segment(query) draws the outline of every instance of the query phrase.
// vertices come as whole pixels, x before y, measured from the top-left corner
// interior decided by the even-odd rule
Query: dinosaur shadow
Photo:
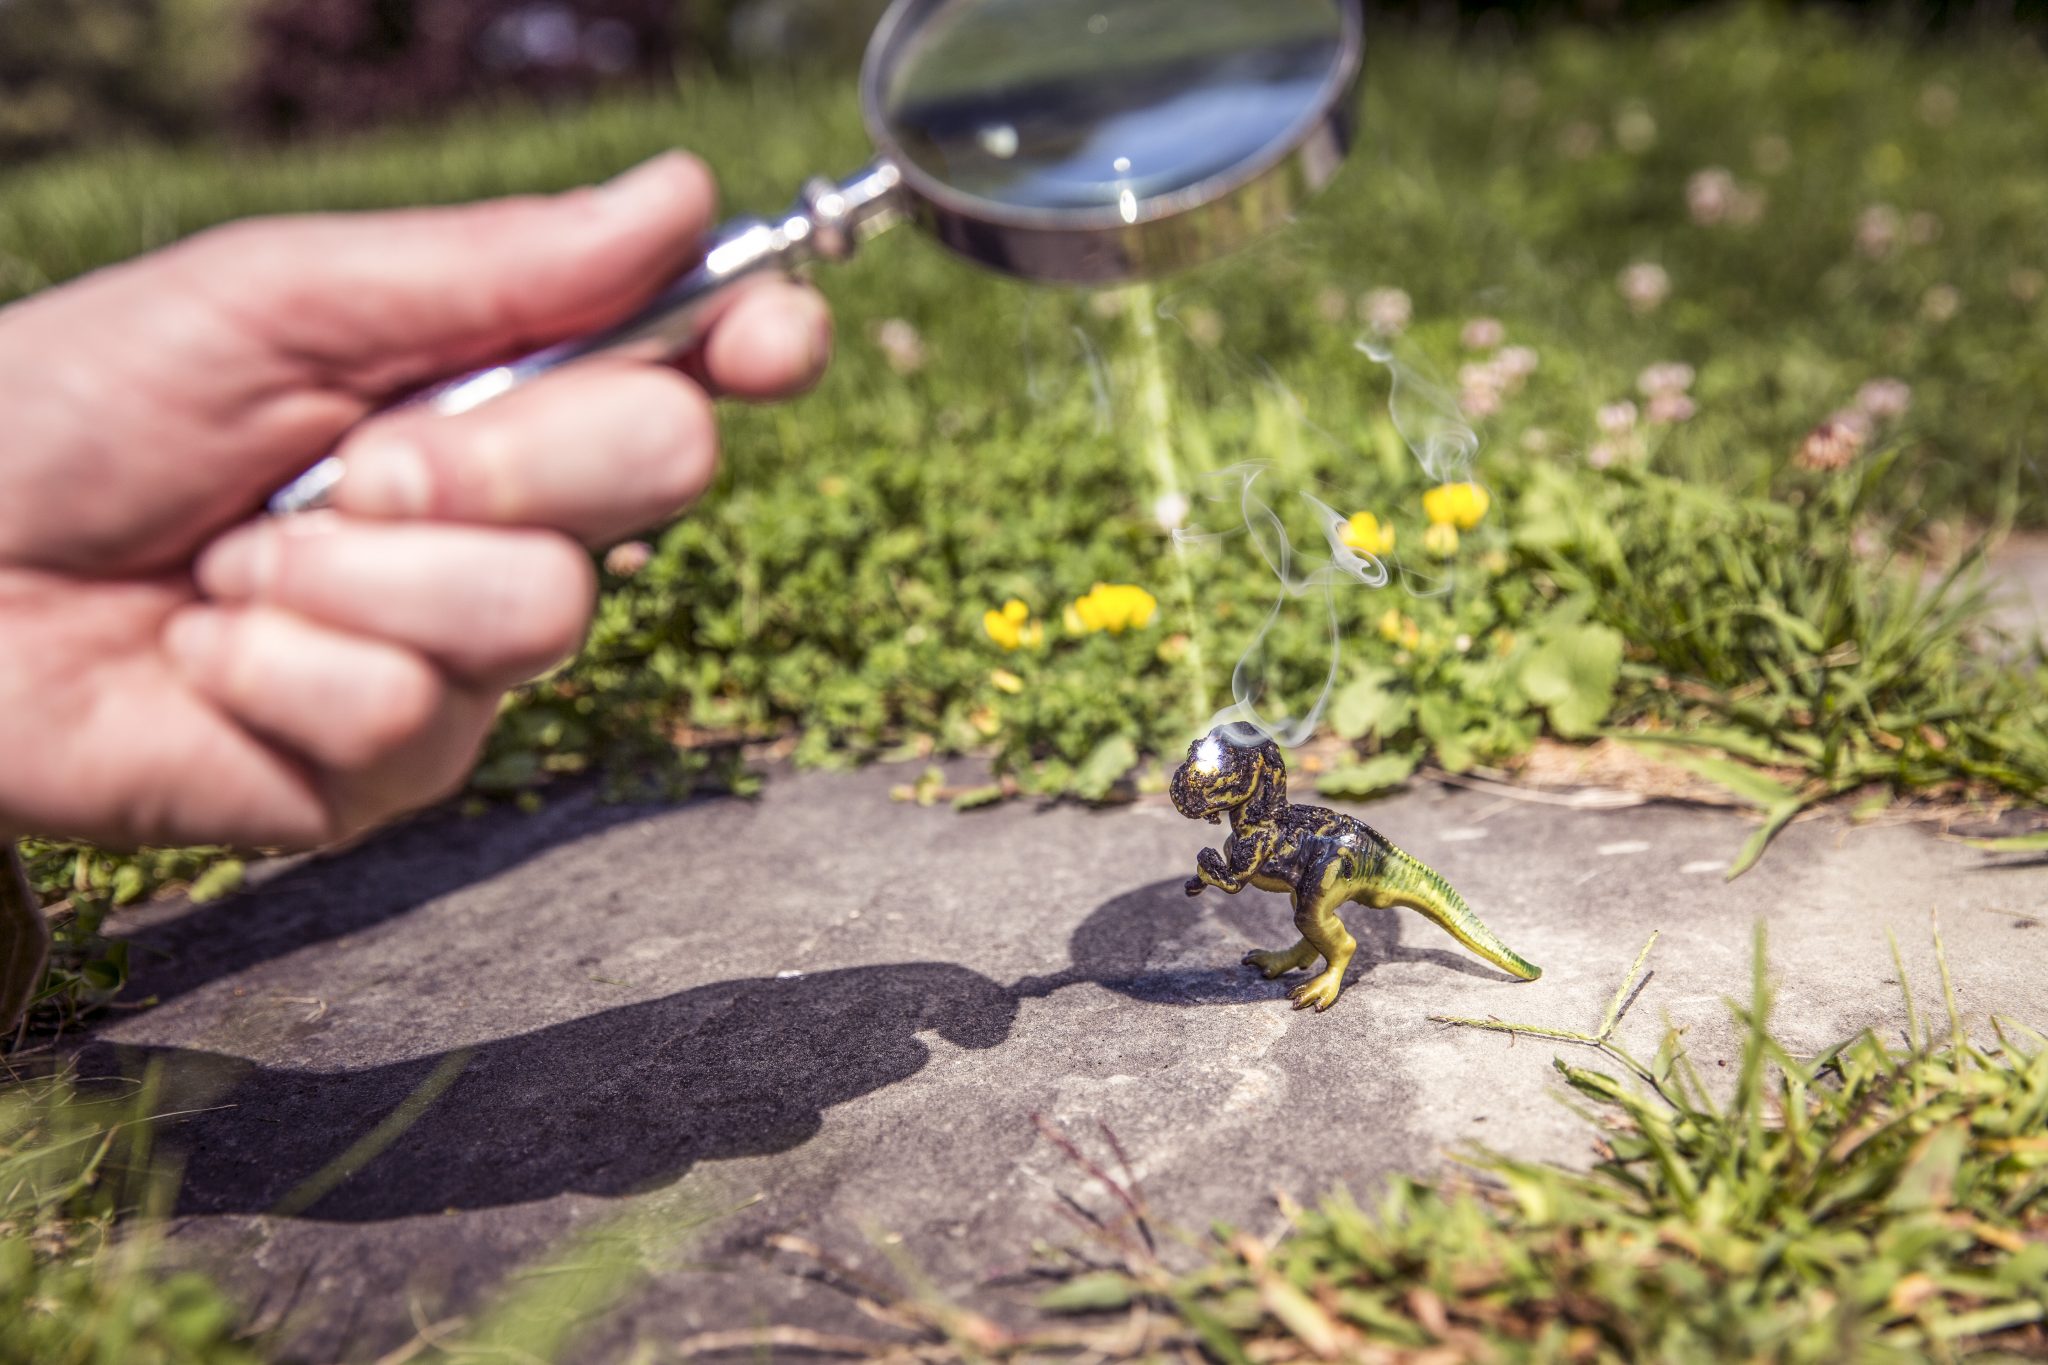
[[[701,1162],[788,1152],[817,1135],[827,1109],[915,1077],[933,1054],[925,1033],[965,1048],[990,1049],[1008,1040],[1023,1001],[1091,982],[1154,1006],[1276,1005],[1291,981],[1268,981],[1236,962],[1247,942],[1276,945],[1292,935],[1284,897],[1188,899],[1178,879],[1153,883],[1107,900],[1073,931],[1064,969],[1006,985],[954,963],[916,962],[715,983],[482,1044],[476,1048],[335,1073],[273,1068],[202,1050],[92,1046],[80,1058],[85,1074],[129,1073],[156,1064],[167,1110],[189,1112],[162,1135],[183,1166],[179,1213],[261,1213],[296,1195],[292,1210],[320,1219],[354,1223],[527,1202],[571,1192],[620,1197],[672,1184]],[[1446,950],[1401,948],[1395,911],[1362,911],[1349,917],[1359,945],[1351,980],[1386,962],[1424,961],[1494,980],[1511,978]],[[348,1174],[311,1198],[307,1182],[344,1168]],[[294,905],[322,900],[316,889]]]
[[[1270,982],[1239,961],[1247,947],[1286,948],[1297,938],[1287,896],[1249,891],[1233,897],[1211,890],[1190,898],[1179,879],[1151,883],[1105,902],[1071,935],[1068,971],[1019,983],[1026,994],[1086,980],[1148,1003],[1195,1006],[1254,1003],[1281,997],[1310,974],[1302,971]],[[1400,941],[1404,915],[1428,933],[1436,932],[1426,921],[1402,911],[1349,905],[1343,916],[1359,947],[1345,978],[1347,988],[1383,964],[1420,961],[1486,980],[1512,983],[1517,979],[1453,948],[1406,948]]]

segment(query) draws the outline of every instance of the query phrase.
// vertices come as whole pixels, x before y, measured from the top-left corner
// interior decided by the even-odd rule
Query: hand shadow
[[[481,1045],[461,1064],[459,1073],[382,1151],[302,1211],[319,1219],[366,1221],[538,1200],[571,1191],[619,1197],[677,1181],[699,1161],[789,1151],[817,1134],[825,1109],[914,1076],[932,1053],[919,1034],[929,1030],[961,1047],[988,1049],[1007,1039],[1018,1006],[1015,993],[965,968],[942,963],[912,963],[717,983]],[[254,1213],[272,1210],[404,1107],[452,1053],[333,1074],[266,1068],[214,1053],[151,1048],[111,1059],[131,1074],[146,1060],[160,1065],[165,1108],[225,1106],[190,1116],[167,1130],[165,1140],[183,1162],[180,1213]],[[89,1072],[111,1070],[105,1050],[83,1060]]]

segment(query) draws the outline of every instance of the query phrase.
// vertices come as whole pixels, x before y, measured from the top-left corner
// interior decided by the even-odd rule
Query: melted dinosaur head
[[[1278,746],[1260,735],[1252,744],[1237,741],[1220,726],[1192,744],[1187,758],[1171,778],[1170,795],[1176,809],[1187,818],[1218,822],[1224,814],[1263,798],[1285,799],[1286,768]]]

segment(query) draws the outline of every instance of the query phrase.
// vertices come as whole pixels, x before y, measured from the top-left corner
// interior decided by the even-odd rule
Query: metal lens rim
[[[894,0],[878,25],[866,50],[861,79],[862,118],[881,157],[899,169],[905,190],[950,215],[1021,230],[1122,232],[1176,217],[1226,199],[1278,169],[1330,121],[1333,111],[1354,92],[1363,65],[1364,17],[1362,0],[1332,0],[1342,25],[1339,54],[1316,97],[1295,122],[1260,153],[1223,172],[1173,191],[1138,199],[1135,217],[1127,217],[1119,205],[1082,208],[1026,208],[959,191],[917,163],[890,131],[883,113],[884,93],[923,25],[948,9],[979,0]]]

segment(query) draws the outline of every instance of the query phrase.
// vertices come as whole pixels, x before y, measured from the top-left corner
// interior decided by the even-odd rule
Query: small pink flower
[[[1684,422],[1696,415],[1697,409],[1694,400],[1683,392],[1667,391],[1658,393],[1651,398],[1647,408],[1647,419],[1651,424],[1672,425]]]
[[[1857,391],[1855,407],[1874,420],[1894,419],[1903,416],[1910,408],[1912,395],[1910,386],[1897,378],[1879,378],[1866,383]]]
[[[1597,469],[1605,469],[1618,462],[1621,453],[1614,444],[1607,442],[1600,442],[1591,447],[1587,453],[1588,464]]]
[[[1860,444],[1867,443],[1874,432],[1874,424],[1870,415],[1858,407],[1852,406],[1833,412],[1824,425],[1839,428],[1853,435]]]
[[[1596,422],[1600,430],[1609,437],[1622,437],[1633,431],[1637,423],[1638,409],[1632,401],[1622,400],[1602,407],[1596,413]]]
[[[1716,224],[1726,220],[1739,188],[1733,173],[1722,167],[1710,167],[1696,173],[1688,180],[1685,193],[1689,215],[1694,223],[1704,226]]]
[[[1479,317],[1466,322],[1461,333],[1461,343],[1465,348],[1475,350],[1490,350],[1500,347],[1505,339],[1505,328],[1499,320],[1489,317]]]
[[[1492,363],[1469,362],[1460,366],[1458,373],[1459,384],[1463,388],[1500,388],[1500,374]]]
[[[1499,390],[1487,388],[1464,389],[1460,396],[1460,409],[1466,416],[1477,419],[1489,417],[1498,412],[1503,401]]]
[[[1846,423],[1831,419],[1816,426],[1803,440],[1795,456],[1796,463],[1803,469],[1819,472],[1838,472],[1852,463],[1862,448],[1865,439],[1860,431]]]
[[[891,368],[899,375],[910,375],[922,369],[927,361],[922,336],[914,325],[902,318],[890,318],[875,324],[871,334],[874,342]]]
[[[1552,434],[1545,429],[1532,427],[1524,432],[1520,442],[1523,449],[1533,454],[1542,454],[1548,452],[1552,445]]]
[[[627,541],[614,546],[606,554],[604,560],[605,570],[614,576],[624,578],[633,577],[646,567],[653,557],[653,548],[645,541]]]
[[[1520,382],[1536,372],[1539,365],[1539,354],[1532,348],[1521,345],[1504,347],[1494,358],[1493,365],[1497,372],[1512,382]]]
[[[1412,317],[1412,301],[1406,292],[1396,288],[1376,288],[1363,295],[1359,302],[1359,316],[1373,332],[1384,337],[1396,336],[1405,331]]]
[[[1645,314],[1654,311],[1670,295],[1671,283],[1668,274],[1659,264],[1639,262],[1627,266],[1618,277],[1618,286],[1625,300],[1634,311]]]
[[[1689,391],[1695,379],[1695,372],[1692,366],[1678,362],[1662,362],[1651,366],[1642,371],[1638,379],[1638,390],[1648,398],[1667,393],[1683,393]]]
[[[1898,242],[1902,226],[1899,211],[1887,204],[1875,204],[1865,208],[1859,216],[1856,227],[1855,240],[1857,248],[1863,255],[1871,259],[1882,259],[1892,253]]]

